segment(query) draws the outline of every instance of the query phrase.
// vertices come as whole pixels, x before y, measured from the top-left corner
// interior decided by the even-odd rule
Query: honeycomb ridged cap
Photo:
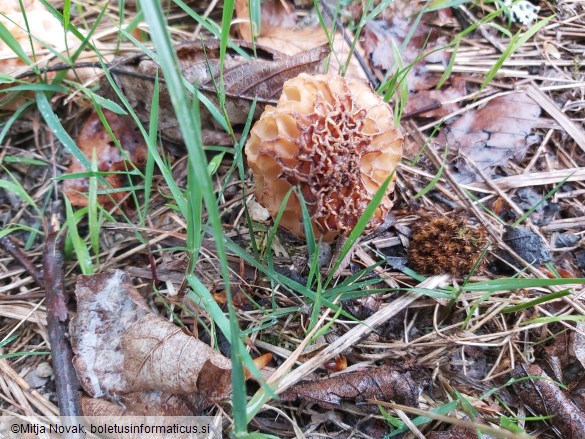
[[[255,180],[257,199],[275,218],[287,193],[294,185],[299,187],[308,208],[316,238],[329,242],[339,235],[348,235],[379,188],[395,170],[401,158],[404,140],[400,131],[395,125],[391,109],[367,84],[351,81],[336,75],[314,75],[302,74],[284,83],[282,94],[276,107],[268,106],[252,129],[245,148],[247,159]],[[301,205],[298,197],[293,191],[284,210],[280,225],[299,237],[304,237]],[[392,183],[367,228],[368,232],[383,223],[392,205],[389,195],[394,190]]]

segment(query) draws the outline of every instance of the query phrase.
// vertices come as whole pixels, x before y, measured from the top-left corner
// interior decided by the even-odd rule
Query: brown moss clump
[[[275,217],[287,192],[293,187],[299,186],[307,205],[316,237],[331,242],[336,236],[349,234],[377,190],[395,170],[402,156],[403,136],[395,126],[391,108],[365,84],[351,81],[335,75],[301,75],[285,83],[277,107],[268,106],[252,130],[246,148],[246,155],[255,179],[257,200]],[[280,225],[299,237],[304,237],[301,206],[298,197],[293,193],[285,209]],[[368,231],[383,223],[392,205],[390,198],[385,195],[368,226]],[[387,195],[394,189],[390,184]]]
[[[462,216],[455,216],[448,218],[440,216],[430,216],[421,218],[413,227],[408,259],[410,267],[421,274],[441,274],[445,273],[462,276],[468,274],[476,263],[487,243],[487,233],[483,227],[472,228]],[[480,267],[484,264],[482,260]]]

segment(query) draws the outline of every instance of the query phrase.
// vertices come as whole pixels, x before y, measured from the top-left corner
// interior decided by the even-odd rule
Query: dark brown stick
[[[47,309],[48,334],[51,347],[57,394],[61,416],[81,416],[81,408],[79,396],[79,383],[72,365],[72,353],[68,338],[68,321],[67,298],[65,291],[65,286],[63,270],[64,259],[63,250],[64,236],[58,234],[58,228],[52,224],[49,228],[44,255],[44,272]],[[80,438],[80,435],[69,435],[69,438]]]
[[[8,253],[12,256],[14,260],[18,262],[34,279],[39,286],[44,287],[44,284],[42,272],[39,270],[37,268],[28,257],[20,248],[12,237],[8,236],[3,236],[5,237],[0,238],[0,246]]]

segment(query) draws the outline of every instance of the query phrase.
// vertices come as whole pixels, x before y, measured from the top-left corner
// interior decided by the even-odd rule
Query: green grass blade
[[[552,286],[585,284],[585,278],[559,279],[538,278],[522,279],[513,279],[504,278],[500,279],[495,279],[473,283],[469,283],[461,288],[465,291],[503,291],[527,288],[548,287]]]
[[[244,357],[250,355],[245,351],[240,350],[240,332],[230,290],[230,279],[224,241],[222,240],[223,230],[212,181],[207,171],[207,162],[201,141],[201,130],[199,125],[198,114],[194,115],[190,110],[198,107],[196,100],[194,106],[189,105],[188,95],[182,85],[183,81],[175,51],[170,38],[162,12],[159,5],[145,0],[141,0],[140,4],[149,25],[166,84],[188,152],[189,165],[192,169],[193,175],[201,189],[215,240],[216,248],[227,298],[232,336],[232,393],[234,425],[236,434],[247,432],[245,380],[243,366]],[[224,3],[224,19],[228,20],[222,24],[226,31],[220,44],[220,58],[225,59],[225,55],[229,33],[229,26],[233,12],[233,0]]]
[[[380,204],[387,191],[388,187],[394,176],[394,172],[393,172],[380,187],[377,191],[372,199],[369,203],[348,237],[342,248],[339,255],[324,284],[324,288],[327,288],[339,266],[345,257],[364,231]]]
[[[35,94],[37,106],[43,118],[49,127],[68,152],[72,154],[87,170],[91,169],[91,165],[88,159],[80,150],[64,128],[52,108],[47,97],[44,93],[38,92]]]
[[[560,291],[548,294],[533,300],[516,305],[505,308],[500,312],[503,314],[517,312],[537,305],[558,299],[566,296],[571,294],[571,292],[568,288]]]
[[[427,186],[426,186],[414,196],[415,200],[425,195],[430,191],[431,191],[441,178],[443,172],[447,157],[448,153],[448,146],[446,145],[442,160],[441,165],[439,169],[436,174]]]
[[[32,65],[33,62],[28,56],[22,47],[2,22],[0,22],[0,39],[24,62],[28,65]],[[34,69],[38,71],[38,67]]]
[[[485,79],[480,87],[480,91],[484,89],[493,79],[503,64],[511,55],[513,53],[521,47],[534,35],[553,19],[556,15],[552,15],[547,17],[534,25],[524,33],[519,32],[513,36],[509,44],[493,66],[488,72]]]
[[[77,220],[70,203],[67,197],[64,197],[66,216],[65,226],[68,230],[67,237],[70,239],[82,273],[86,275],[93,274],[94,271],[89,251],[85,243],[79,234],[77,227]]]

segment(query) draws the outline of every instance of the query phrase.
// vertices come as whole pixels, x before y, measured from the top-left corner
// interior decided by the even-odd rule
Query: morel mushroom
[[[299,186],[309,212],[316,237],[329,242],[339,235],[349,235],[375,193],[395,170],[402,156],[403,136],[395,124],[391,108],[365,84],[351,81],[335,75],[301,75],[284,83],[282,94],[276,107],[268,106],[252,129],[246,148],[247,159],[255,178],[257,199],[275,218],[290,187]],[[299,237],[304,236],[300,199],[293,192],[284,211],[280,225]],[[393,189],[392,182],[365,231],[370,231],[383,223],[392,205],[389,195]]]

